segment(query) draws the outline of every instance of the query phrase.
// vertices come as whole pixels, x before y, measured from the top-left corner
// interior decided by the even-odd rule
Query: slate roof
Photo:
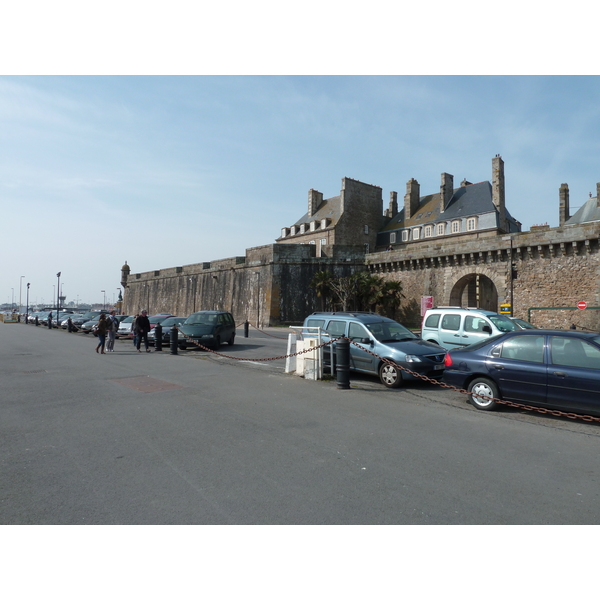
[[[433,194],[421,198],[419,206],[415,215],[405,222],[404,215],[404,207],[382,228],[381,232],[393,231],[409,227],[460,218],[479,215],[497,211],[492,199],[492,185],[487,181],[456,188],[451,198],[443,213],[440,213],[440,193]],[[509,222],[516,224],[516,222],[506,209],[506,217]]]
[[[590,198],[576,213],[565,222],[565,225],[570,225],[581,224],[587,222],[597,221],[600,220],[600,209],[597,198]]]
[[[303,223],[309,223],[316,220],[319,221],[325,218],[331,219],[331,225],[335,225],[339,219],[341,214],[340,206],[341,202],[341,196],[337,196],[322,201],[322,202],[316,212],[310,217],[308,216],[308,212],[303,215],[294,225],[300,226]]]

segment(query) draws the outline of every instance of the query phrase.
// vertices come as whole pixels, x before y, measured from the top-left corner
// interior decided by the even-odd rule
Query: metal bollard
[[[176,326],[172,326],[170,332],[170,353],[174,355],[178,355],[178,330]]]
[[[154,329],[155,335],[154,333],[155,339],[155,351],[162,351],[162,326],[159,324],[157,324]]]
[[[336,380],[338,389],[350,389],[349,368],[349,351],[350,343],[348,339],[341,338],[336,341],[336,374],[337,378]]]
[[[245,321],[244,326],[244,337],[247,338],[249,337],[249,322],[247,321]]]
[[[39,326],[39,320],[37,315],[35,318],[35,326]]]

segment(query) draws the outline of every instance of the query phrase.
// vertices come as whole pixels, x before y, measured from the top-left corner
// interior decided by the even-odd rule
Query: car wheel
[[[235,333],[234,332],[231,336],[230,340],[228,342],[229,345],[232,346],[234,345],[235,335]]]
[[[487,378],[476,378],[468,386],[469,397],[472,404],[479,409],[489,411],[498,409],[498,405],[492,398],[500,398],[497,385],[491,380]],[[478,394],[480,396],[475,396],[474,394]]]
[[[400,370],[396,366],[389,363],[383,362],[379,369],[379,374],[380,380],[386,387],[391,388],[396,388],[402,386],[402,375]]]
[[[433,343],[439,346],[440,345],[438,341],[436,340],[431,339],[426,341],[429,341],[427,342]]]

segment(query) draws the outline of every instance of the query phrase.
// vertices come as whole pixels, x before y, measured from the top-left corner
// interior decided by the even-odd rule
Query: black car
[[[194,342],[210,348],[217,349],[222,343],[226,342],[230,345],[234,344],[236,326],[233,317],[229,312],[221,311],[199,311],[189,316],[182,325],[179,326],[178,345],[182,350],[189,346],[195,346]]]
[[[188,318],[186,317],[169,316],[171,317],[168,317],[160,323],[162,330],[162,344],[169,345],[170,341],[171,330],[173,326],[179,326]],[[155,336],[156,328],[154,327],[148,334],[148,339],[150,344],[155,344]]]
[[[509,332],[448,353],[445,361],[444,382],[469,391],[471,404],[482,410],[495,410],[498,406],[497,399],[570,412],[600,416],[600,335],[596,333],[537,329]]]

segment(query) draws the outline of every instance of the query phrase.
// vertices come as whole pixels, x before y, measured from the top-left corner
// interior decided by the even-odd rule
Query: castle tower
[[[559,189],[559,226],[562,227],[570,217],[569,194],[569,188],[567,183],[562,183]]]

